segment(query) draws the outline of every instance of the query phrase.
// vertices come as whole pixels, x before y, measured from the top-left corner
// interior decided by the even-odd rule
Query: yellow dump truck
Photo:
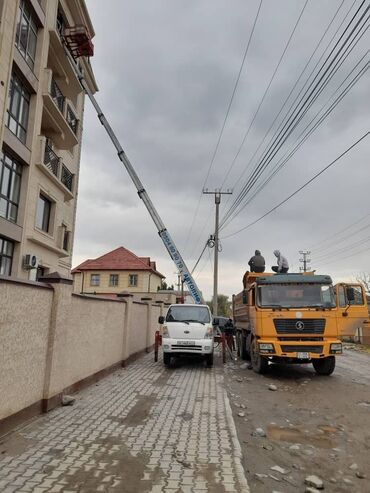
[[[243,279],[243,292],[233,296],[233,314],[239,356],[244,359],[250,359],[254,372],[265,373],[270,363],[312,363],[316,372],[321,375],[330,375],[335,369],[335,356],[342,353],[341,337],[352,332],[368,318],[367,302],[363,287],[358,284],[340,284],[333,286],[331,277],[326,275],[315,275],[314,273],[290,274],[251,273],[247,272]]]

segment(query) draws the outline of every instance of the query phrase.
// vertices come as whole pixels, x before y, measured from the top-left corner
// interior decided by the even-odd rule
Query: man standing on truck
[[[255,255],[251,257],[251,258],[248,263],[250,267],[251,272],[262,273],[265,271],[265,260],[264,258],[259,250],[255,250]]]
[[[279,250],[274,250],[274,254],[277,258],[277,266],[272,266],[272,271],[278,273],[287,273],[289,269],[289,265],[287,260],[285,256],[283,256]]]

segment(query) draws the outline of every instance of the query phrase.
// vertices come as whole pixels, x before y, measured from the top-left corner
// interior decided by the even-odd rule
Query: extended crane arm
[[[82,73],[68,49],[65,49],[67,55],[83,89],[89,98],[97,113],[98,118],[106,131],[117,151],[118,156],[125,167],[137,190],[139,196],[144,203],[150,215],[154,222],[160,236],[170,256],[174,262],[189,290],[196,304],[203,303],[202,295],[174,242],[171,237],[158,213],[155,208],[148,194],[119,142],[117,138],[90,89]]]

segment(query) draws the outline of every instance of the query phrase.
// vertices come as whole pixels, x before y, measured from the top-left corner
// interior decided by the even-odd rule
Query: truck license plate
[[[195,341],[177,341],[178,346],[179,345],[186,346],[193,346],[195,345]]]
[[[309,353],[307,352],[298,352],[297,355],[298,358],[301,359],[309,359]]]

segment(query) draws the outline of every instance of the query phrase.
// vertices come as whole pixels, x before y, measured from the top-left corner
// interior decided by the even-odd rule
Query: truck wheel
[[[266,373],[268,370],[269,362],[268,364],[268,359],[260,355],[258,349],[258,344],[256,338],[253,338],[251,342],[251,360],[253,371],[257,373],[262,374]]]
[[[213,365],[213,353],[206,355],[205,358],[206,363],[208,367],[212,367]]]
[[[171,360],[171,354],[169,353],[165,353],[164,351],[163,356],[163,362],[165,366],[170,366]]]
[[[244,331],[241,332],[240,341],[240,355],[241,359],[245,360],[249,359],[249,355],[247,351],[247,338]]]
[[[334,356],[330,356],[323,359],[312,359],[312,363],[315,370],[317,374],[322,375],[331,375],[333,372],[335,368],[335,358]]]

